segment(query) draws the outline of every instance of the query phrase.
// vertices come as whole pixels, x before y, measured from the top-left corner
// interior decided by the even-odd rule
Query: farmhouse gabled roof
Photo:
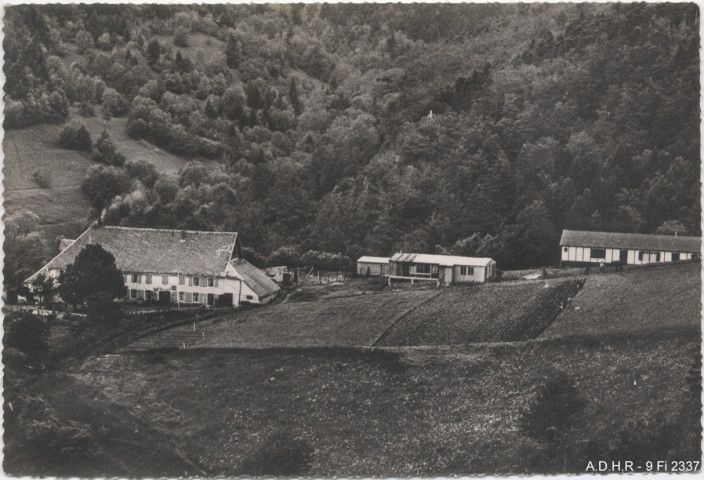
[[[411,253],[397,253],[389,260],[392,262],[412,263],[433,264],[444,266],[485,266],[496,263],[493,259],[485,257],[471,257],[444,255],[421,254]]]
[[[560,245],[565,246],[605,248],[627,249],[653,251],[690,252],[695,253],[701,251],[701,237],[665,235],[627,233],[580,231],[570,230],[563,230]]]
[[[387,257],[361,256],[357,261],[359,263],[389,263],[389,258]]]
[[[267,274],[244,259],[232,259],[230,263],[241,279],[260,299],[278,292],[280,289],[279,285],[266,275]]]
[[[65,269],[67,265],[72,264],[80,251],[88,244],[98,244],[115,257],[117,268],[124,272],[169,273],[216,275],[224,274],[228,263],[238,242],[238,234],[234,232],[214,232],[122,227],[118,226],[92,226],[77,238],[74,242],[28,279],[29,282],[40,273],[45,273],[51,269]]]

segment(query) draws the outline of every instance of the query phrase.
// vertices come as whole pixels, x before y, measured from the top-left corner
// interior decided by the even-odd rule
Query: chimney
[[[181,232],[181,237],[180,242],[185,242],[186,236],[186,232],[187,231],[183,230]]]

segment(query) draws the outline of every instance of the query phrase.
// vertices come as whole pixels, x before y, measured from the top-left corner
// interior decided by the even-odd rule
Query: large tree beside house
[[[113,300],[119,298],[124,297],[127,291],[123,275],[117,267],[115,261],[115,257],[98,244],[87,244],[78,254],[74,262],[66,267],[65,271],[59,275],[59,293],[64,301],[74,306],[81,304],[91,298],[102,298],[101,303],[104,303],[105,299]]]

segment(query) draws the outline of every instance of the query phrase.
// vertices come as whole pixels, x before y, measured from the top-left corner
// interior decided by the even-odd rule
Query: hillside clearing
[[[29,127],[6,131],[3,141],[4,163],[3,167],[4,203],[6,213],[10,214],[22,208],[38,215],[41,221],[39,228],[50,242],[60,236],[73,238],[82,232],[91,206],[80,187],[88,169],[96,163],[91,161],[89,153],[61,148],[57,142],[62,125],[43,124]],[[188,160],[166,152],[146,142],[130,139],[125,132],[126,118],[114,118],[108,121],[98,116],[87,118],[79,117],[72,107],[72,117],[84,122],[94,142],[105,128],[118,150],[129,160],[141,160],[153,164],[160,173],[175,173],[186,164]],[[35,171],[47,172],[51,184],[46,188],[42,188],[31,178]]]
[[[74,421],[85,428],[87,442],[95,453],[69,463],[64,470],[81,475],[139,476],[234,475],[271,471],[289,454],[295,460],[288,474],[322,476],[345,475],[406,476],[522,472],[520,448],[527,440],[516,430],[519,413],[547,376],[559,369],[573,377],[587,406],[579,426],[582,441],[593,439],[603,445],[617,440],[619,431],[628,422],[660,416],[674,421],[688,397],[685,378],[698,347],[690,331],[660,335],[606,338],[600,341],[551,341],[441,348],[401,349],[394,351],[341,349],[207,350],[164,351],[100,356],[87,360],[80,368],[40,376],[27,393],[43,397],[52,408],[58,425]],[[27,463],[34,451],[21,445],[22,433],[14,430],[6,439],[6,472],[31,474],[51,459]],[[43,474],[61,474],[61,469],[50,464]],[[15,404],[15,412],[22,412],[23,402]]]

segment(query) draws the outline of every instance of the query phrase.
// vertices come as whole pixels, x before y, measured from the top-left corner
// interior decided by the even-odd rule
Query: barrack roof
[[[701,251],[701,237],[646,234],[585,231],[563,230],[560,245],[565,246],[625,249],[657,251],[686,252],[696,253]]]

